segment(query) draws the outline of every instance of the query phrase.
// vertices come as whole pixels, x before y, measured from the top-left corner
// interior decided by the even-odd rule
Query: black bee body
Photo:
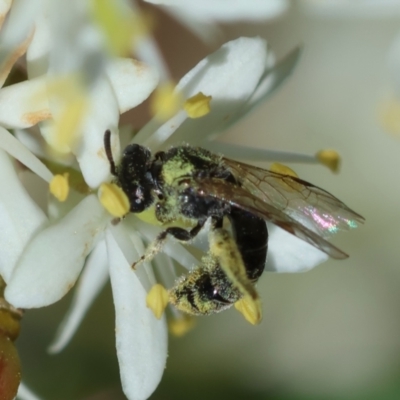
[[[254,284],[262,274],[266,260],[268,235],[265,220],[254,215],[231,204],[228,199],[210,196],[198,190],[196,182],[215,180],[227,182],[233,185],[241,185],[224,165],[221,157],[201,148],[186,146],[174,147],[165,152],[157,152],[153,159],[149,150],[137,144],[131,144],[124,150],[120,165],[115,167],[110,156],[111,170],[116,177],[115,183],[120,186],[129,198],[131,212],[139,214],[154,206],[155,217],[158,221],[169,226],[157,240],[163,240],[168,233],[181,241],[188,241],[195,237],[207,220],[211,218],[213,229],[223,229],[225,216],[229,220],[233,237],[241,256],[249,280]],[[229,307],[241,298],[242,294],[228,278],[216,259],[210,254],[202,260],[202,264],[180,280],[172,290],[172,302],[179,308],[192,314],[202,315],[216,312]],[[192,226],[190,230],[177,226],[173,226],[175,221],[179,221],[179,225]],[[108,146],[106,134],[105,145],[107,152]]]
[[[110,143],[110,132],[106,131],[104,139],[105,149],[116,184],[120,186],[129,199],[131,212],[143,217],[145,213],[154,212],[153,216],[158,223],[166,228],[135,265],[154,256],[160,249],[167,236],[171,235],[183,242],[189,241],[197,235],[207,220],[212,220],[209,235],[210,251],[201,259],[201,264],[179,279],[169,293],[171,303],[181,310],[193,315],[206,315],[228,308],[242,298],[246,300],[243,304],[251,305],[258,314],[256,321],[261,319],[259,298],[254,286],[263,272],[267,254],[268,232],[265,220],[271,222],[336,259],[343,259],[349,256],[326,240],[329,233],[353,228],[364,221],[363,217],[353,211],[330,193],[292,175],[262,169],[214,154],[205,149],[186,146],[174,147],[165,152],[156,153],[153,159],[149,150],[137,144],[131,144],[124,150],[120,165],[116,167],[113,160]]]

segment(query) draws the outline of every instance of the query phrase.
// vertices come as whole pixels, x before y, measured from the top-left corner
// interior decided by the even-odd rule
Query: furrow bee
[[[110,163],[110,170],[116,183],[126,193],[130,203],[130,212],[138,214],[152,210],[157,221],[167,226],[138,262],[148,260],[158,252],[169,234],[181,242],[187,242],[195,238],[207,221],[211,221],[209,236],[210,249],[199,265],[178,280],[169,292],[170,302],[180,310],[193,315],[207,315],[227,309],[244,296],[257,299],[255,284],[263,272],[266,261],[268,245],[268,233],[266,221],[270,221],[281,228],[316,247],[335,259],[347,258],[346,254],[326,240],[330,233],[353,227],[365,220],[328,192],[298,178],[269,171],[226,158],[201,148],[186,146],[173,147],[164,152],[158,152],[153,156],[147,148],[137,144],[130,144],[124,150],[120,164],[116,167],[111,151],[109,130],[104,135],[105,151]]]

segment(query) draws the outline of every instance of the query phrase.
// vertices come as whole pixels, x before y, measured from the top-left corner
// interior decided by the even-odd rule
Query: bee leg
[[[220,228],[216,228],[211,230],[209,234],[210,252],[219,262],[220,266],[230,281],[242,294],[248,301],[252,302],[254,306],[260,313],[260,320],[261,318],[261,307],[259,297],[253,283],[248,278],[242,256],[235,241],[226,229]]]
[[[138,265],[144,262],[151,261],[154,257],[162,248],[168,235],[172,236],[176,239],[184,242],[189,241],[195,237],[199,232],[206,221],[200,220],[196,226],[189,231],[179,227],[170,227],[165,230],[158,235],[154,242],[151,243],[147,248],[144,254],[137,261],[132,264],[132,269],[136,269]]]

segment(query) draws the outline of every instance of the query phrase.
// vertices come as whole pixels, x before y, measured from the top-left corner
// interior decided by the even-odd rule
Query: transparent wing
[[[186,182],[189,190],[196,192],[196,195],[205,197],[211,196],[227,202],[234,206],[238,207],[273,223],[324,252],[334,259],[343,259],[349,256],[330,243],[322,237],[272,205],[255,196],[244,188],[234,185],[231,183],[216,178],[196,179],[190,182]]]
[[[325,238],[341,230],[348,230],[355,227],[364,222],[364,218],[346,206],[343,202],[324,190],[298,178],[276,173],[228,159],[223,158],[224,163],[240,183],[242,188],[258,200],[257,203],[268,204],[274,209],[282,212],[308,229]]]

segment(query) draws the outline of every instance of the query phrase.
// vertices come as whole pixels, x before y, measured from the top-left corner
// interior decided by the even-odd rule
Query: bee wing
[[[203,196],[210,196],[219,199],[239,208],[240,208],[269,221],[317,248],[329,255],[331,257],[337,259],[343,259],[349,256],[330,243],[322,237],[272,205],[255,196],[244,188],[235,185],[229,182],[215,178],[197,179],[190,184],[192,190],[196,191],[196,195]]]
[[[242,187],[256,198],[289,216],[303,226],[325,238],[339,231],[354,228],[364,222],[364,218],[346,206],[343,202],[324,190],[298,178],[273,172],[224,158],[223,162],[240,183]]]

